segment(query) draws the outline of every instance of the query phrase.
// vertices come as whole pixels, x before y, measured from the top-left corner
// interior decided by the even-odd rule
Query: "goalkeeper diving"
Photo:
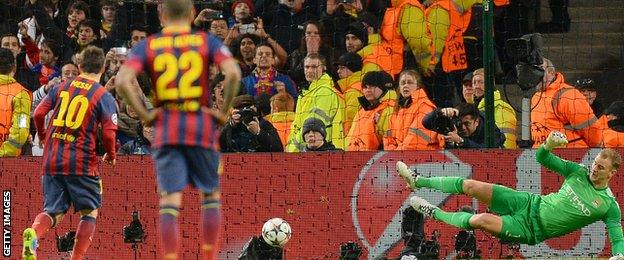
[[[602,149],[589,168],[574,162],[562,159],[551,153],[554,148],[563,147],[568,143],[565,135],[559,132],[551,132],[546,141],[536,152],[536,160],[543,166],[566,178],[559,191],[545,195],[541,195],[515,190],[504,186],[458,177],[430,177],[418,176],[401,161],[397,162],[397,172],[414,189],[425,187],[452,194],[465,194],[486,204],[494,214],[488,213],[475,214],[464,212],[446,212],[416,195],[410,198],[410,204],[417,211],[436,220],[464,229],[479,229],[492,234],[504,240],[531,245],[537,244],[547,239],[564,235],[600,220],[606,224],[611,244],[613,259],[624,259],[624,241],[621,223],[621,212],[618,204],[608,185],[610,180],[617,171],[621,163],[621,157],[614,149]]]

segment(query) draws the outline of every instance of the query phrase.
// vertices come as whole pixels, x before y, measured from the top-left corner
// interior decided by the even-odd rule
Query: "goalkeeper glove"
[[[544,147],[545,149],[550,151],[555,148],[565,146],[568,142],[567,137],[563,133],[556,131],[552,131],[547,138],[546,143],[545,141]]]

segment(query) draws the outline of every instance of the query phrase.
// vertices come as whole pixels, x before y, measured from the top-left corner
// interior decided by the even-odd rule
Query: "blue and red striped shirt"
[[[155,137],[152,145],[156,148],[166,145],[174,145],[197,146],[216,150],[218,142],[218,133],[215,119],[203,109],[211,107],[211,91],[209,76],[209,67],[213,62],[217,65],[228,59],[232,58],[230,51],[220,40],[210,33],[199,31],[192,31],[188,28],[178,27],[167,27],[162,32],[150,36],[133,48],[125,64],[137,72],[146,69],[152,80],[154,92],[154,106],[162,108],[154,123]]]
[[[79,76],[71,80],[66,81],[51,90],[35,110],[35,122],[40,140],[45,140],[43,159],[44,163],[43,172],[49,175],[79,175],[98,176],[97,166],[99,161],[96,155],[96,144],[99,126],[103,127],[102,132],[106,135],[114,134],[117,128],[117,105],[113,96],[102,86],[98,82]],[[48,126],[44,129],[45,116],[53,109],[53,113]],[[115,152],[106,150],[114,157]]]

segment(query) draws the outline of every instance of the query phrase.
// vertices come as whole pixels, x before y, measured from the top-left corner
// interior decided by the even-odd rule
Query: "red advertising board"
[[[411,192],[395,173],[396,160],[403,160],[420,174],[426,176],[459,176],[501,184],[521,190],[544,194],[557,191],[563,179],[536,164],[534,150],[456,150],[425,152],[386,152],[237,154],[223,156],[222,199],[224,217],[220,259],[235,259],[251,235],[259,235],[262,225],[268,218],[279,217],[286,219],[293,229],[293,237],[286,247],[286,259],[334,259],[338,257],[340,244],[347,241],[356,241],[364,248],[363,258],[373,259],[385,256],[397,256],[402,246],[400,239],[401,211],[406,207]],[[103,206],[97,221],[96,233],[87,255],[88,259],[135,259],[131,246],[123,243],[122,228],[130,223],[132,211],[138,210],[147,233],[146,243],[139,246],[137,259],[160,259],[158,235],[158,199],[152,162],[150,157],[121,157],[115,167],[102,166],[103,180]],[[0,160],[0,187],[3,191],[5,204],[9,201],[9,226],[4,213],[5,230],[10,230],[10,259],[19,259],[21,251],[21,232],[42,209],[40,158],[27,157]],[[599,222],[561,238],[549,240],[537,246],[522,246],[515,257],[596,256],[610,255],[610,246],[604,224]],[[199,195],[191,189],[186,191],[180,217],[182,237],[182,259],[197,259],[199,250]],[[449,195],[426,189],[413,192],[448,211],[455,211],[466,205],[471,205],[481,212],[486,212],[486,206],[463,195]],[[41,239],[40,256],[44,259],[57,259],[65,253],[57,253],[55,245],[55,232],[60,235],[76,228],[79,218],[76,214],[69,214],[56,230],[52,230]],[[454,236],[459,230],[444,224],[428,220],[425,229],[427,234],[440,229],[441,256],[454,257]],[[477,243],[483,258],[500,258],[502,249],[498,240],[482,232],[477,232]],[[588,165],[599,150],[557,150],[561,157]],[[617,174],[612,181],[611,188],[619,202],[623,202],[622,174]],[[4,191],[11,192],[8,200]]]

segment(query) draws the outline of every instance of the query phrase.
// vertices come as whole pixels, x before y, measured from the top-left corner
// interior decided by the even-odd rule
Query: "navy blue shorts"
[[[197,188],[205,193],[212,193],[215,189],[219,187],[219,181],[218,170],[220,157],[218,152],[200,147],[182,146],[164,146],[153,151],[152,155],[155,160],[159,192],[168,194],[181,191],[189,184]]]
[[[84,176],[43,175],[42,180],[44,195],[44,211],[52,215],[60,213],[67,213],[71,202],[74,207],[75,211],[90,209],[92,210],[100,208],[102,197],[101,199],[102,189],[100,177]]]

